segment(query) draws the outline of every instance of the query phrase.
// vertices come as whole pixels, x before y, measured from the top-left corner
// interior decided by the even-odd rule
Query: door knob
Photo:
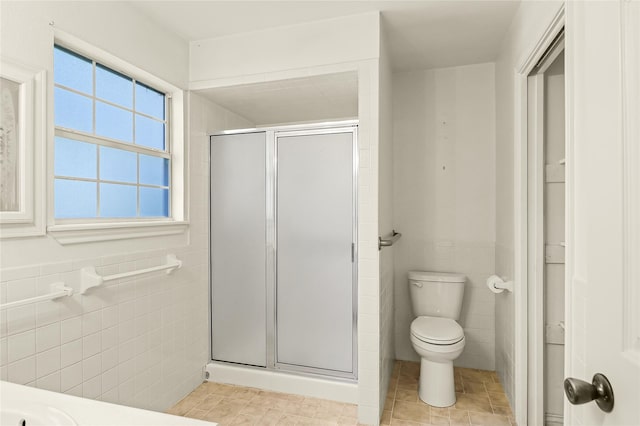
[[[595,400],[599,408],[606,413],[613,411],[614,401],[614,397],[613,390],[609,381],[603,374],[598,373],[593,376],[592,383],[573,378],[568,378],[564,380],[564,390],[569,402],[575,405],[582,404]]]

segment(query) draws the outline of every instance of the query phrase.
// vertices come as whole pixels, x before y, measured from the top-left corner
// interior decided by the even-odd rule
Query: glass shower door
[[[354,344],[355,340],[354,279],[354,136],[353,129],[276,133],[277,167],[277,197],[276,336],[276,364],[282,368],[307,371],[328,370],[347,376],[354,376]]]
[[[266,256],[266,178],[265,174],[266,154],[266,132],[211,136],[211,204],[210,221],[211,307],[212,359],[265,367],[267,363],[266,320],[267,293],[265,272]]]

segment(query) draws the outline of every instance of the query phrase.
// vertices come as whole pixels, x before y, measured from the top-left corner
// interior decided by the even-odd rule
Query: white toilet
[[[461,274],[418,271],[411,271],[408,275],[413,311],[416,317],[411,324],[410,339],[415,350],[421,357],[421,364],[419,384],[419,396],[422,401],[434,407],[448,407],[456,403],[453,367],[453,362],[462,352],[465,345],[464,329],[457,323],[461,310],[466,277]]]

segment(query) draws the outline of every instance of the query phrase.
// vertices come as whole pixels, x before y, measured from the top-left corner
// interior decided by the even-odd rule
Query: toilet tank
[[[457,321],[460,315],[462,304],[466,278],[463,274],[421,271],[410,271],[408,275],[410,291],[413,312],[416,317],[421,316],[427,316],[440,317],[452,319]]]

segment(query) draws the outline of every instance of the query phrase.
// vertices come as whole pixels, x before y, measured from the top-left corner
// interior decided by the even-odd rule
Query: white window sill
[[[167,221],[163,222],[157,221],[151,221],[147,222],[129,222],[107,223],[96,223],[53,225],[47,227],[47,233],[57,240],[62,245],[76,244],[94,242],[140,238],[172,235],[184,233],[188,229],[189,223],[184,221]]]

